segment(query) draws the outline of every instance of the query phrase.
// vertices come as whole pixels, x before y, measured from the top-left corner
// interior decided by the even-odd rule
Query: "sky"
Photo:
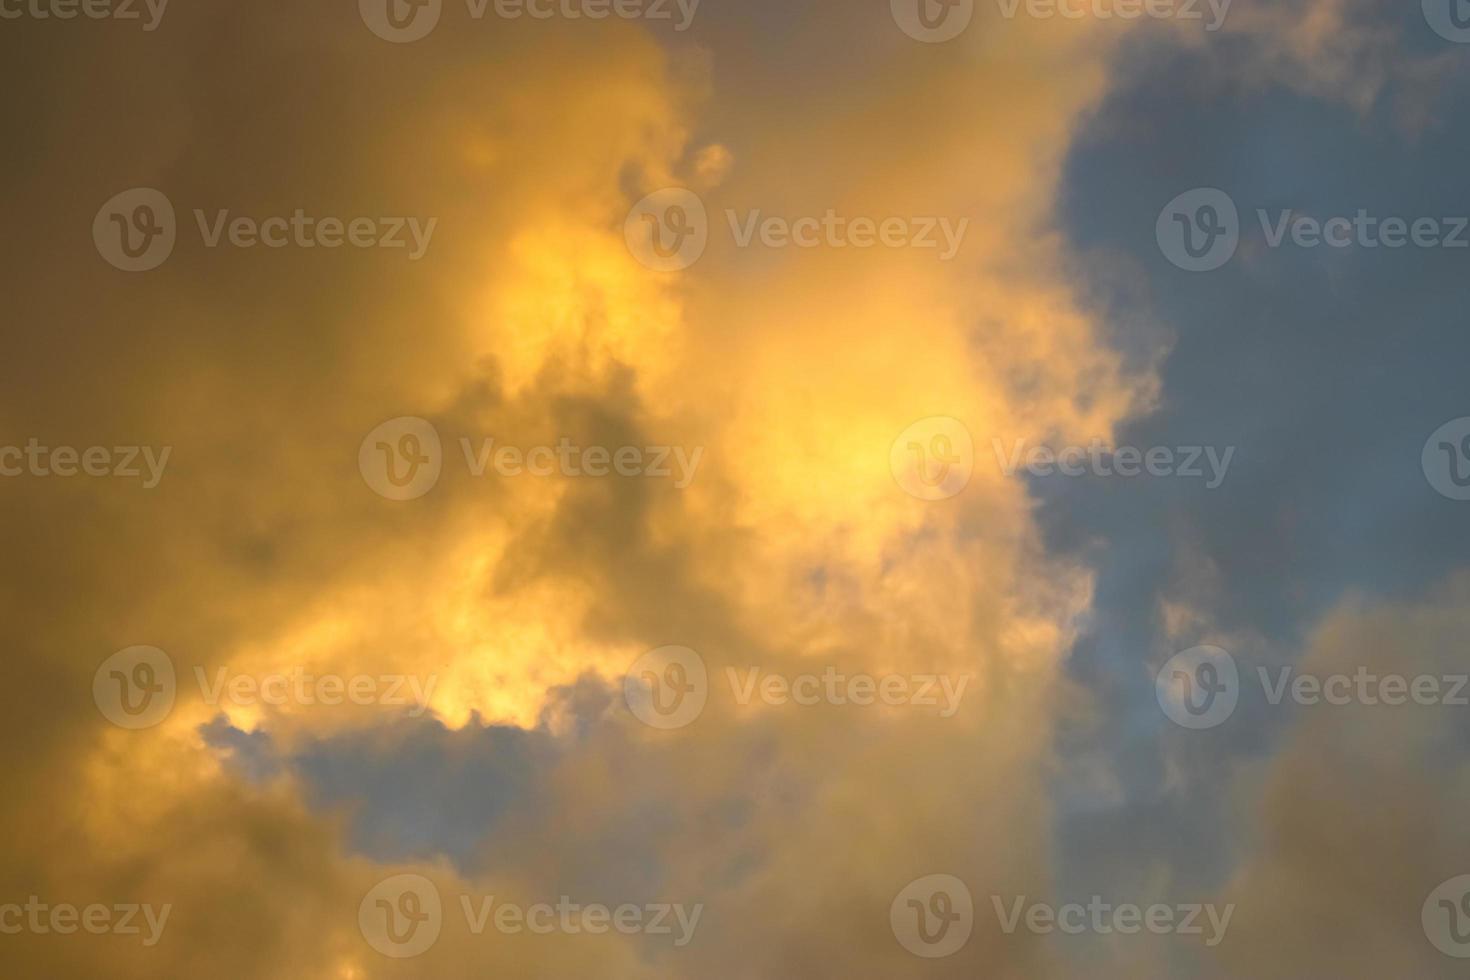
[[[0,714],[0,968],[14,978],[685,978],[1458,977],[1470,955],[1470,568],[1470,334],[1465,333],[1470,196],[1457,164],[1470,148],[1470,8],[1460,0],[706,0],[0,1],[3,335],[0,363],[0,537],[10,696]]]

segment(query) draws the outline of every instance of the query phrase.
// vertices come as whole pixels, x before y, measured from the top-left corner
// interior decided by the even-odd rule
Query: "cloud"
[[[1308,969],[1345,977],[1373,977],[1392,970],[1436,977],[1456,975],[1456,961],[1433,948],[1421,922],[1421,907],[1439,883],[1464,873],[1470,856],[1457,827],[1470,784],[1462,759],[1467,732],[1461,711],[1450,704],[1365,704],[1355,697],[1350,704],[1287,705],[1295,717],[1283,748],[1247,777],[1260,785],[1259,802],[1250,806],[1244,835],[1254,843],[1250,855],[1223,891],[1238,906],[1237,933],[1225,954],[1228,971],[1262,977],[1299,976]],[[1299,675],[1328,677],[1334,674],[1441,678],[1463,676],[1463,660],[1455,653],[1465,629],[1467,583],[1461,575],[1426,599],[1412,603],[1346,602],[1317,628],[1296,668]]]
[[[887,930],[889,903],[915,877],[950,872],[986,895],[1042,893],[1053,872],[1054,728],[1089,705],[1061,669],[1094,585],[1080,556],[1046,550],[1027,488],[990,459],[993,437],[1104,439],[1160,400],[1155,344],[1125,355],[1085,295],[1054,208],[1071,139],[1110,87],[1115,37],[1019,21],[1005,45],[979,29],[939,49],[834,2],[812,8],[771,70],[793,81],[781,100],[746,82],[762,67],[729,39],[750,28],[713,17],[711,33],[670,41],[630,24],[461,23],[413,45],[386,45],[342,9],[197,3],[145,42],[76,31],[6,36],[7,72],[50,94],[46,119],[22,99],[3,110],[18,133],[9,212],[30,237],[1,243],[20,344],[0,371],[5,430],[58,443],[172,445],[174,462],[156,492],[97,482],[7,482],[1,527],[14,557],[1,606],[16,635],[15,703],[0,724],[18,757],[7,779],[21,805],[0,810],[0,896],[173,903],[166,939],[146,950],[111,937],[6,936],[17,969],[41,975],[386,977],[557,974],[627,977],[904,974],[916,965]],[[460,895],[514,901],[687,902],[704,908],[695,941],[676,951],[652,936],[474,935],[457,919],[421,958],[398,962],[371,949],[358,928],[357,907],[376,883],[401,872],[428,877],[456,914]],[[953,718],[915,709],[742,704],[727,695],[727,668],[791,674],[825,669],[974,678]],[[422,261],[388,250],[205,248],[192,213],[320,216],[414,215],[439,219]],[[754,211],[785,218],[970,218],[951,262],[928,250],[740,248],[727,218]],[[696,479],[472,476],[463,451],[488,437],[510,446],[670,446],[704,451]],[[101,202],[130,185],[160,188],[181,216],[180,245],[159,270],[129,277],[104,264],[85,235]],[[671,643],[699,650],[720,694],[687,730],[658,732],[621,705],[622,672],[643,652]],[[143,642],[166,649],[177,667],[178,699],[166,722],[138,733],[109,726],[89,700],[93,671],[114,650]],[[706,256],[679,275],[648,270],[626,248],[622,224],[633,201],[671,184],[696,188],[712,220]],[[201,681],[228,676],[407,677],[434,685],[427,716],[408,717],[400,705],[205,698]],[[359,442],[378,424],[401,415],[425,418],[443,440],[444,474],[429,495],[400,503],[375,495],[357,469]],[[961,418],[978,447],[966,493],[938,503],[904,494],[891,467],[891,443],[918,419]],[[1044,977],[1057,966],[1038,938],[1001,935],[988,921],[934,976]],[[864,55],[836,72],[811,70],[841,43]],[[123,77],[134,97],[98,102]],[[773,3],[752,16],[798,16]]]

